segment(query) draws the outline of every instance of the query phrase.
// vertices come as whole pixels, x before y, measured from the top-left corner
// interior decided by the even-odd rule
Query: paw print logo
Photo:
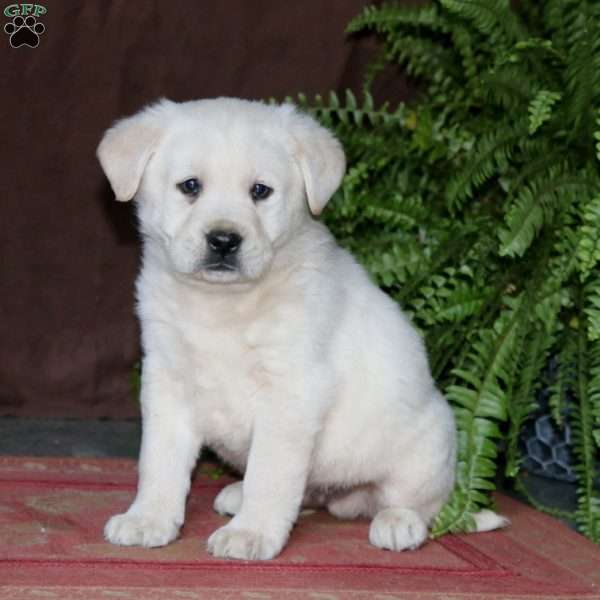
[[[32,15],[30,15],[25,18],[21,16],[16,16],[8,23],[4,26],[4,30],[10,37],[10,43],[11,47],[16,48],[25,45],[35,49],[39,44],[39,36],[43,34],[45,30],[45,26]]]

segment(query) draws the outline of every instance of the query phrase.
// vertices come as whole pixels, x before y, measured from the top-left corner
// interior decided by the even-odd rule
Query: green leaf
[[[528,108],[529,116],[529,133],[534,134],[541,126],[545,122],[551,118],[553,106],[556,102],[560,100],[562,96],[560,93],[547,90],[540,90],[530,104]]]
[[[500,31],[510,39],[519,39],[522,35],[521,28],[513,13],[512,14],[509,0],[440,0],[440,4],[448,10],[472,22],[479,32],[485,35],[493,35]]]
[[[580,232],[580,238],[577,249],[578,268],[580,273],[581,280],[584,281],[589,277],[593,270],[600,267],[600,195],[592,198],[590,202],[585,205],[582,216],[582,224]]]
[[[568,166],[552,166],[543,176],[539,176],[528,184],[523,185],[516,193],[515,199],[510,206],[505,219],[507,225],[499,230],[500,248],[499,252],[501,256],[523,256],[543,227],[552,223],[556,212],[569,209],[577,192],[588,193],[589,189],[589,183],[582,175],[578,176],[570,171]]]

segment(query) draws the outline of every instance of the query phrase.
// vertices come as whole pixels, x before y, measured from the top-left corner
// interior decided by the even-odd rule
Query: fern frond
[[[580,0],[547,0],[544,9],[544,18],[545,24],[549,31],[566,35],[571,32],[572,24],[568,24],[567,21],[572,21],[580,10]],[[561,46],[566,44],[561,39]]]
[[[569,208],[579,192],[588,193],[591,184],[580,175],[574,175],[567,165],[552,166],[544,177],[539,177],[519,190],[505,217],[506,226],[500,229],[498,235],[500,242],[499,255],[504,256],[523,256],[543,227],[551,222],[556,210]]]
[[[578,35],[575,42],[568,55],[566,71],[565,75],[567,92],[570,96],[568,105],[568,113],[571,119],[576,125],[587,122],[593,118],[594,103],[600,98],[600,43],[598,33],[600,29],[600,20],[584,14],[579,14],[576,20]]]
[[[562,97],[560,93],[547,90],[540,90],[536,95],[529,105],[528,109],[529,115],[529,133],[534,134],[541,126],[545,122],[549,120],[552,114],[553,105]]]
[[[519,66],[509,65],[500,68],[496,68],[483,75],[482,80],[485,93],[488,99],[504,108],[512,110],[523,107],[529,101],[531,93],[531,82],[522,77],[522,70]]]
[[[587,283],[584,289],[584,312],[587,318],[587,334],[589,341],[593,342],[600,340],[600,271],[597,270],[594,275]]]
[[[449,181],[446,190],[446,199],[450,208],[455,211],[463,201],[473,196],[474,191],[491,178],[503,172],[507,167],[515,149],[522,140],[524,131],[527,131],[525,122],[520,122],[512,126],[506,123],[498,124],[498,129],[482,136],[475,146],[471,159],[459,173]]]
[[[573,358],[577,349],[576,336],[571,328],[567,328],[560,337],[559,350],[555,365],[554,379],[549,388],[549,404],[552,416],[556,424],[563,427],[568,394],[572,394],[575,390],[576,378],[576,372],[575,363]]]
[[[591,406],[591,410],[594,422],[593,429],[593,437],[597,450],[600,450],[600,341],[597,340],[589,344],[589,366],[590,376],[588,382],[588,398]]]
[[[452,73],[458,77],[460,70],[453,52],[449,49],[445,48],[435,41],[424,38],[416,34],[403,33],[403,35],[393,37],[387,44],[388,54],[399,65],[404,67],[408,75],[427,80],[434,80],[441,77],[443,73]]]
[[[449,288],[445,288],[440,294],[429,302],[429,307],[420,309],[420,314],[428,324],[447,322],[456,322],[463,321],[479,311],[482,307],[489,296],[489,288],[470,285],[468,283],[459,281]]]
[[[600,162],[600,110],[597,111],[598,116],[596,120],[596,125],[597,129],[594,133],[595,146],[596,152],[596,157],[599,162]]]
[[[440,0],[440,4],[449,11],[473,23],[474,27],[483,35],[488,36],[496,34],[500,31],[510,40],[516,40],[522,38],[523,30],[511,8],[509,0]]]
[[[396,283],[401,284],[407,280],[422,267],[425,261],[422,250],[417,243],[413,241],[412,243],[407,243],[400,245],[394,245],[375,260],[373,256],[364,258],[367,267],[379,283],[386,288],[390,288]]]
[[[310,112],[323,123],[334,129],[340,123],[347,126],[379,126],[400,127],[404,126],[406,110],[405,105],[400,103],[395,110],[390,110],[387,102],[375,109],[373,96],[368,92],[363,93],[362,105],[351,90],[346,90],[343,99],[332,90],[326,100],[320,95],[316,95],[310,103],[304,94],[299,94],[297,99],[287,98],[286,101],[294,102],[304,109]]]
[[[536,256],[537,262],[533,268],[533,277],[525,284],[524,302],[529,308],[518,332],[517,352],[513,356],[513,369],[508,380],[507,391],[509,419],[509,431],[507,436],[506,463],[505,473],[509,477],[516,478],[520,465],[518,443],[523,425],[538,405],[537,392],[543,381],[541,375],[548,364],[551,349],[556,345],[557,333],[563,328],[559,319],[561,308],[566,302],[565,282],[574,270],[575,237],[567,237],[566,241],[561,238],[555,245],[548,241],[543,245],[543,251]]]
[[[441,19],[439,10],[436,4],[432,4],[419,7],[407,7],[389,3],[385,3],[380,6],[366,6],[360,14],[352,19],[346,29],[346,33],[356,33],[367,29],[386,34],[399,30],[400,26],[417,28],[425,27],[435,31],[446,31],[445,22]]]
[[[468,355],[464,366],[453,370],[457,383],[446,387],[447,398],[457,407],[455,411],[457,424],[459,430],[457,488],[445,510],[440,513],[433,529],[434,535],[472,527],[472,514],[489,501],[481,491],[493,489],[494,485],[490,479],[495,473],[494,460],[497,455],[497,447],[494,440],[501,437],[497,422],[507,418],[507,401],[504,387],[508,379],[510,361],[515,349],[523,299],[522,295],[517,298],[503,298],[507,308],[496,321],[491,329],[480,332],[479,337],[473,344],[473,349]]]
[[[585,206],[582,211],[582,216],[581,237],[577,249],[578,267],[580,274],[581,281],[585,281],[592,271],[600,266],[600,194],[592,198]]]
[[[592,109],[600,98],[600,40],[598,34],[600,27],[600,5],[596,2],[590,2],[586,0],[548,0],[545,12],[545,18],[552,35],[554,45],[561,50],[565,58],[566,68],[564,73],[566,106],[566,114],[574,133],[584,126],[590,125],[593,118]]]
[[[411,301],[412,306],[418,311],[419,317],[427,326],[444,323],[463,321],[479,311],[490,296],[490,286],[476,284],[473,280],[473,272],[465,263],[459,269],[452,267],[446,268],[443,273],[431,277],[429,285],[421,287],[418,296]]]
[[[452,40],[454,45],[461,57],[462,65],[467,81],[472,82],[477,82],[477,76],[479,69],[479,64],[480,60],[473,48],[474,39],[471,33],[467,27],[453,26],[451,34]]]
[[[547,313],[548,319],[540,320],[532,326],[529,331],[524,327],[519,333],[521,344],[520,354],[515,354],[515,369],[511,378],[508,397],[509,431],[507,435],[505,475],[512,478],[516,477],[520,466],[518,443],[524,423],[538,407],[538,401],[536,394],[542,383],[540,376],[547,364],[550,350],[555,342],[555,324],[558,314],[558,310]]]
[[[585,328],[581,327],[578,333],[577,364],[577,406],[571,418],[574,451],[578,461],[575,469],[578,479],[577,491],[578,495],[578,507],[575,514],[578,525],[583,532],[594,541],[600,544],[600,495],[595,487],[595,481],[598,465],[594,437],[594,416],[590,399],[590,390],[595,394],[596,390],[591,388],[590,373],[590,359],[596,359],[598,351],[595,347],[591,352]],[[594,365],[593,374],[597,374],[599,365]]]
[[[532,190],[532,184],[524,186],[515,200],[506,216],[506,226],[499,231],[500,248],[499,252],[501,256],[522,256],[529,247],[533,239],[546,223],[551,220],[552,212],[550,207],[539,202],[536,188]]]

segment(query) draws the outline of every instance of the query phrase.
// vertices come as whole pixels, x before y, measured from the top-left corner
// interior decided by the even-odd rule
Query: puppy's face
[[[277,107],[234,99],[217,99],[178,104],[164,101],[118,123],[108,131],[99,147],[98,155],[118,199],[126,200],[136,195],[141,228],[148,241],[161,249],[169,267],[183,275],[213,283],[249,282],[259,280],[268,270],[277,251],[294,233],[308,214],[320,212],[339,184],[344,170],[344,157],[340,146],[330,133],[288,105]]]
[[[177,124],[168,132],[150,160],[140,186],[139,217],[144,233],[162,243],[173,266],[180,273],[192,275],[211,282],[245,281],[258,279],[268,269],[276,249],[294,229],[303,204],[301,179],[282,140],[247,122],[224,130],[228,125],[193,121],[182,126]]]

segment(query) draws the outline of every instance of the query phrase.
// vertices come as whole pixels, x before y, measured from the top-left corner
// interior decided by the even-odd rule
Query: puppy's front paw
[[[104,531],[105,538],[113,544],[129,546],[136,545],[147,547],[154,547],[163,546],[171,542],[177,537],[180,526],[173,521],[164,520],[149,516],[125,513],[111,517],[106,524]]]
[[[209,538],[207,544],[207,548],[210,553],[216,557],[223,558],[232,558],[246,560],[266,560],[274,558],[282,549],[285,541],[279,542],[259,532],[248,529],[240,529],[227,525],[215,531]]]
[[[414,510],[399,508],[387,508],[378,512],[371,524],[369,532],[369,542],[375,546],[384,549],[399,551],[418,548],[427,538],[427,526],[420,516]]]

